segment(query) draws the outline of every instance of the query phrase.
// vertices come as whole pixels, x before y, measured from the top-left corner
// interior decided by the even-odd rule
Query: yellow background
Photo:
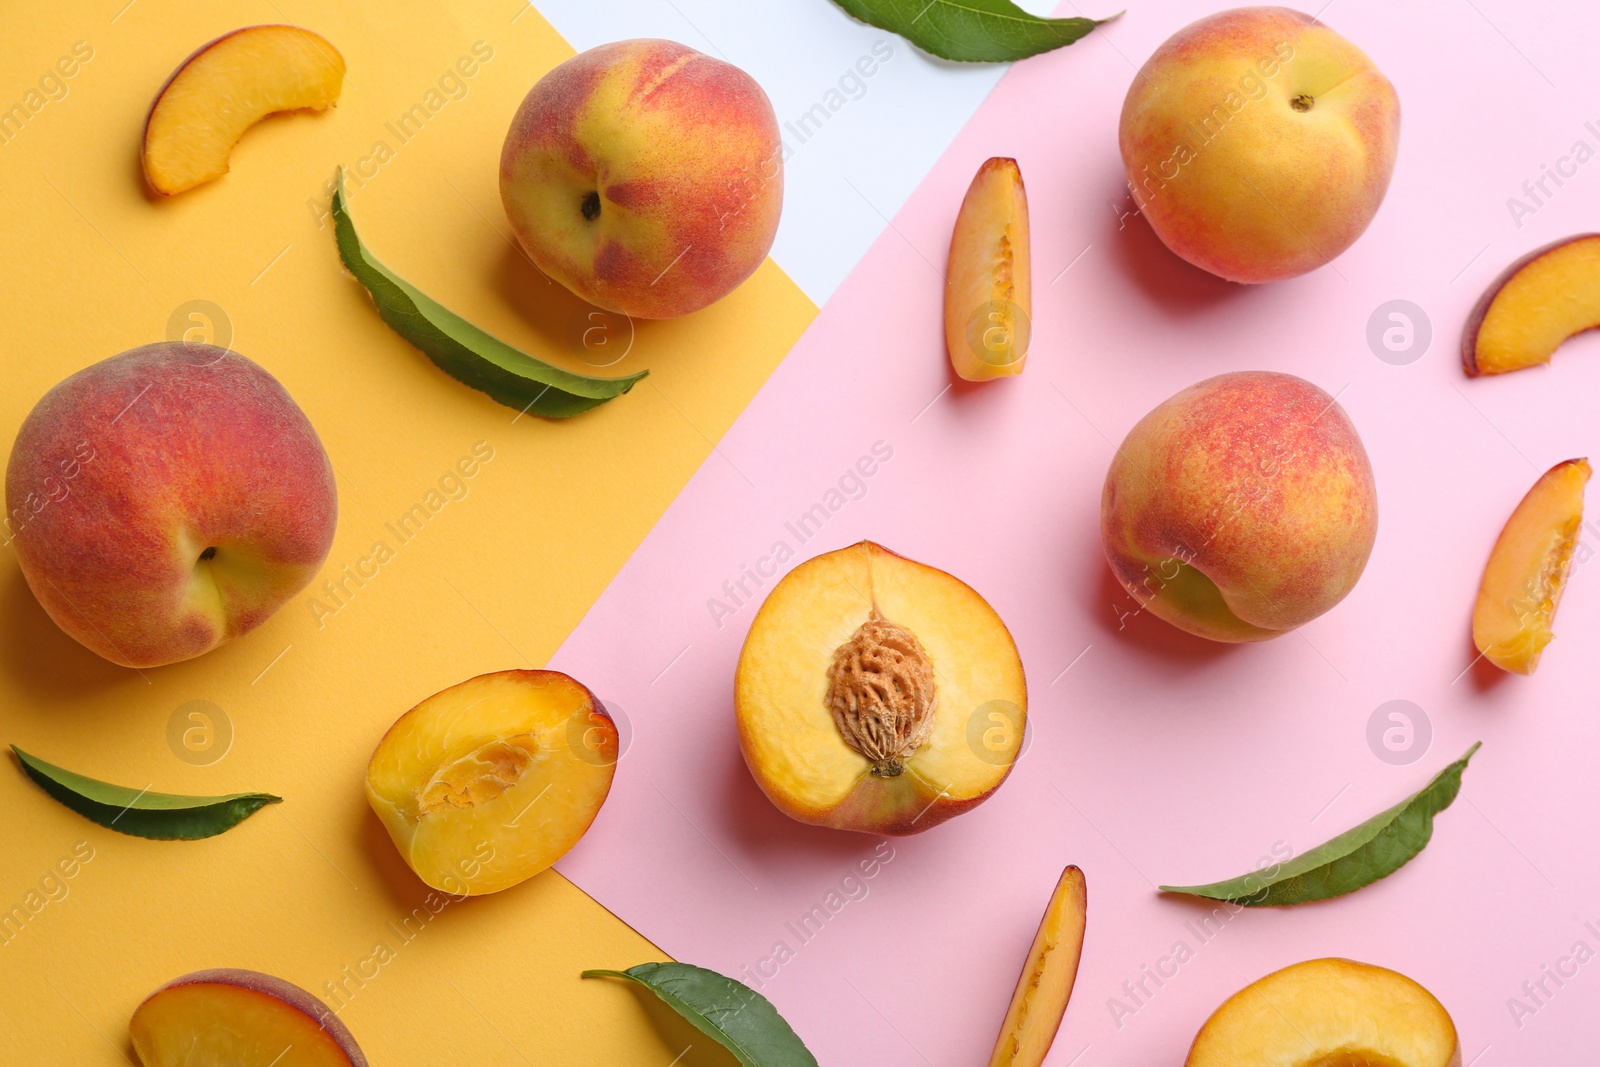
[[[599,373],[652,372],[631,394],[567,423],[523,417],[452,381],[389,331],[338,263],[330,228],[317,217],[336,163],[358,166],[381,140],[392,153],[352,195],[351,210],[375,256],[445,304],[511,342],[581,370],[567,336],[578,303],[550,289],[509,244],[495,173],[503,133],[522,94],[572,50],[521,0],[435,4],[115,1],[12,6],[1,46],[0,109],[19,102],[81,40],[95,53],[0,151],[5,250],[0,275],[7,387],[0,399],[0,434],[9,439],[35,400],[68,373],[133,346],[167,338],[169,316],[189,300],[209,300],[226,312],[235,348],[275,373],[310,416],[338,472],[339,531],[319,584],[364,556],[456,461],[486,440],[495,458],[338,612],[317,622],[305,593],[248,637],[191,662],[138,673],[103,662],[60,633],[33,600],[9,551],[0,562],[0,739],[85,774],[160,791],[208,794],[260,788],[286,797],[225,835],[201,842],[151,842],[103,830],[51,801],[14,767],[0,769],[0,912],[20,903],[82,841],[95,854],[0,952],[0,1063],[111,1065],[132,1057],[125,1024],[142,996],[167,979],[205,966],[242,966],[280,975],[320,995],[385,942],[395,953],[341,1010],[373,1064],[652,1064],[721,1062],[698,1034],[619,983],[578,980],[583,967],[626,967],[664,955],[552,871],[497,896],[450,904],[406,945],[392,928],[427,895],[398,857],[361,794],[364,762],[388,723],[425,696],[481,671],[543,665],[815,314],[816,309],[770,261],[732,297],[683,321],[640,325],[628,359]],[[343,52],[350,72],[337,110],[269,119],[244,137],[225,179],[164,202],[145,194],[138,163],[139,131],[153,91],[194,47],[239,25],[290,21],[323,33]],[[232,750],[210,767],[180,761],[167,741],[173,711],[189,700],[213,701],[233,724]],[[425,98],[479,40],[495,55],[404,144],[385,126]],[[582,679],[604,697],[605,679]]]

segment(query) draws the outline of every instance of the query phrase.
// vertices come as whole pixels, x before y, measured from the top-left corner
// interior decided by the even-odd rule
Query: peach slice
[[[608,795],[619,753],[618,733],[613,722],[593,693],[567,675],[550,670],[512,670],[475,677],[432,696],[398,719],[379,743],[368,765],[366,789],[369,802],[409,866],[430,887],[458,896],[495,893],[542,872],[568,852],[586,832]]]
[[[1086,883],[1081,869],[1069,865],[1060,877],[1031,946],[988,1067],[1041,1067],[1052,1044],[1072,993],[1079,966],[1086,924]]]
[[[336,104],[346,68],[341,54],[324,38],[308,30],[286,25],[260,25],[236,30],[202,46],[178,68],[159,91],[148,114],[143,139],[142,163],[148,184],[159,193],[174,195],[226,174],[231,149],[247,129],[272,113],[304,109],[323,110]]]
[[[968,189],[955,222],[949,253],[945,299],[945,331],[948,353],[955,372],[964,379],[978,381],[1022,374],[1031,338],[1031,274],[1027,197],[1016,160],[997,156],[983,163]]]
[[[1567,580],[1582,523],[1583,493],[1592,471],[1585,458],[1561,462],[1543,474],[1515,509],[1495,544],[1483,575],[1473,615],[1473,639],[1485,658],[1506,671],[1527,675],[1535,671],[1543,650],[1554,637],[1551,626]]]
[[[1504,373],[1548,362],[1557,348],[1571,335],[1600,326],[1600,233],[1571,236],[1534,250],[1508,266],[1484,292],[1468,317],[1462,340],[1462,358],[1468,376]]]
[[[735,680],[736,719],[743,757],[760,787],[778,808],[800,822],[877,834],[912,835],[980,804],[1005,780],[1019,753],[1025,731],[1026,687],[1017,648],[1001,619],[975,590],[943,571],[912,561],[868,541],[820,555],[796,567],[774,587],[754,619],[741,652]]]
[[[284,980],[252,970],[216,969],[189,974],[171,981],[147,997],[134,1012],[129,1027],[132,1044],[143,1067],[190,1067],[196,1065],[270,1064],[274,1067],[367,1067],[367,1060],[347,1028],[330,1009],[308,992]]]
[[[1303,962],[1265,976],[1225,1001],[1202,1027],[1190,1050],[1185,1067],[1460,1067],[1461,1055],[1456,1029],[1447,1011],[1425,988],[1406,976],[1378,966],[1329,957]]]

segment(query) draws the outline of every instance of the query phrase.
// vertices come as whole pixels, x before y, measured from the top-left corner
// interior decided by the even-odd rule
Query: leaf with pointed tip
[[[968,62],[1005,62],[1018,60],[1072,44],[1115,15],[1101,21],[1082,17],[1050,18],[1032,15],[1009,0],[834,0],[837,5],[854,18],[903,37],[922,50],[948,60]]]
[[[80,775],[46,762],[11,745],[25,773],[54,799],[81,815],[105,827],[130,835],[154,839],[202,839],[223,833],[269,803],[280,803],[282,798],[268,793],[241,793],[218,796],[188,796],[132,789]]]
[[[1482,742],[1475,743],[1462,758],[1445,767],[1427,786],[1402,802],[1321,845],[1282,864],[1224,881],[1199,886],[1160,886],[1163,892],[1191,895],[1248,906],[1282,906],[1327,899],[1347,894],[1388,876],[1414,858],[1431,840],[1434,817],[1450,806],[1459,792],[1463,771]]]
[[[368,291],[381,317],[393,330],[451,376],[510,408],[548,418],[566,418],[586,411],[629,391],[648,371],[617,378],[593,377],[566,371],[508,345],[443,307],[383,266],[366,251],[349,216],[341,166],[331,208],[338,251],[345,266]]]
[[[625,979],[647,988],[697,1028],[727,1048],[743,1067],[818,1067],[817,1061],[793,1030],[766,998],[739,982],[704,968],[675,962],[641,964],[625,971],[585,970],[581,977],[612,977]]]

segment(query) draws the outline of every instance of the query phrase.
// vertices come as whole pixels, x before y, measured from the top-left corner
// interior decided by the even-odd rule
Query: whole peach
[[[1325,264],[1349,247],[1367,228],[1386,193],[1396,157],[1400,113],[1396,90],[1360,49],[1310,16],[1278,6],[1223,11],[1187,26],[1161,45],[1135,76],[1121,113],[1119,140],[1129,186],[1137,206],[1166,245],[1185,260],[1224,278],[1249,284],[1293,277]]]
[[[1182,629],[1217,641],[1256,641],[1280,635],[1324,613],[1347,595],[1362,573],[1375,541],[1378,501],[1370,463],[1354,426],[1333,398],[1313,384],[1286,373],[1251,371],[1220,375],[1187,388],[1155,408],[1132,428],[1113,459],[1103,488],[1101,536],[1112,571],[1134,601],[1118,612],[1123,619],[1144,609]]]
[[[760,266],[774,240],[782,203],[782,146],[773,109],[761,87],[741,69],[668,40],[630,40],[595,47],[555,67],[533,87],[515,114],[505,141],[500,166],[500,193],[513,230],[526,254],[543,272],[594,305],[641,318],[675,317],[703,308],[731,292]]]
[[[25,419],[14,444],[6,474],[7,527],[27,582],[49,615],[72,637],[111,661],[128,666],[151,667],[191,658],[256,627],[312,579],[331,546],[337,508],[333,471],[317,435],[299,407],[270,373],[240,354],[209,345],[160,342],[131,350],[78,371],[51,389]]]

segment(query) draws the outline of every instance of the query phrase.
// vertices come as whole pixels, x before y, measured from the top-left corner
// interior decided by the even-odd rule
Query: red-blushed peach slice
[[[230,151],[246,130],[270,114],[295,110],[323,110],[337,103],[346,67],[342,56],[328,41],[311,31],[286,25],[264,25],[235,30],[199,48],[174,72],[156,96],[146,121],[142,154],[145,177],[153,190],[171,196],[227,174]]]
[[[485,894],[505,889],[545,870],[570,850],[588,829],[607,796],[619,754],[619,738],[613,721],[590,691],[564,673],[546,670],[513,670],[479,676],[430,697],[396,721],[377,746],[369,764],[366,783],[368,799],[406,862],[431,887],[457,896]]]
[[[1584,489],[1592,473],[1586,458],[1564,461],[1543,474],[1518,505],[1498,537],[1483,574],[1473,616],[1473,639],[1485,658],[1506,671],[1527,675],[1535,671],[1544,648],[1555,638],[1551,626],[1567,580],[1582,523]]]
[[[1031,338],[1031,272],[1027,197],[1016,160],[997,156],[984,162],[970,185],[956,219],[949,254],[945,300],[945,333],[948,352],[955,372],[964,379],[978,381],[1022,374]]]
[[[1600,326],[1600,234],[1580,234],[1544,246],[1516,260],[1488,287],[1469,315],[1463,335],[1462,356],[1467,375],[1472,376],[1504,373],[1548,362],[1557,348],[1574,334]]]
[[[347,1028],[328,1007],[305,990],[271,975],[241,969],[216,969],[189,974],[169,982],[146,998],[135,1011],[129,1025],[132,1044],[143,1067],[241,1067],[366,1067],[368,1062]]]
[[[754,619],[741,652],[735,683],[735,710],[742,752],[756,781],[777,807],[800,822],[877,834],[918,833],[977,805],[999,787],[1015,763],[1025,731],[1026,689],[1021,660],[1005,624],[977,592],[953,576],[865,541],[818,556],[796,567],[774,587]]]
[[[1381,967],[1335,957],[1301,962],[1263,977],[1226,1000],[1202,1027],[1189,1052],[1185,1067],[1460,1067],[1461,1055],[1456,1029],[1447,1011],[1426,989],[1408,977]]]
[[[1086,883],[1081,869],[1070,865],[1061,874],[1026,959],[991,1059],[989,1067],[1042,1067],[1068,1005],[1078,971],[1086,924]]]

